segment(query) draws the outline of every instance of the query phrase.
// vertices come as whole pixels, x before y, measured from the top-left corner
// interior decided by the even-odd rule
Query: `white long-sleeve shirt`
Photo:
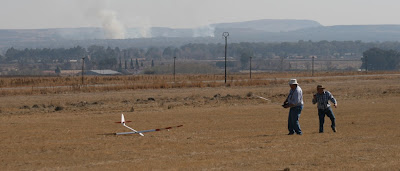
[[[296,89],[292,90],[292,88],[289,93],[288,100],[289,105],[292,104],[296,107],[296,106],[300,106],[304,104],[303,101],[303,95],[302,90],[299,85],[298,87],[297,85]]]

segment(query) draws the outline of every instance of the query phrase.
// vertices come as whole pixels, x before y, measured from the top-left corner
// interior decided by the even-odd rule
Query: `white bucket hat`
[[[298,85],[297,80],[296,79],[292,79],[289,81],[289,85],[295,84]]]

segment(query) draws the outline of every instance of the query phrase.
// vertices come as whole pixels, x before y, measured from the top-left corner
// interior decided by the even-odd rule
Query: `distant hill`
[[[319,23],[315,21],[309,20],[292,20],[286,19],[282,20],[274,19],[264,19],[262,20],[258,20],[241,22],[229,23],[212,24],[212,26],[218,29],[250,29],[259,31],[274,32],[284,32],[297,30],[301,29],[310,28],[320,27],[323,26]]]
[[[151,46],[180,46],[187,43],[223,43],[221,36],[226,31],[230,33],[229,42],[290,42],[302,40],[306,40],[319,41],[323,40],[332,41],[350,41],[359,40],[367,42],[384,41],[400,41],[400,25],[355,25],[323,26],[316,21],[308,20],[278,20],[266,19],[264,20],[259,20],[230,23],[218,23],[203,27],[195,28],[186,28],[178,29],[162,27],[144,28],[128,28],[125,34],[127,39],[121,40],[111,40],[105,38],[104,30],[100,28],[67,28],[45,29],[0,29],[0,51],[10,47],[23,48],[45,48],[70,47],[79,45],[85,47],[95,44],[104,46],[135,47],[145,48]],[[151,35],[152,38],[143,38]]]
[[[336,26],[332,26],[311,28],[298,30],[291,32],[288,36],[294,36],[299,39],[308,40],[313,40],[317,41],[322,40],[335,40],[339,41],[350,40],[360,40],[369,42],[378,41],[400,41],[400,25],[340,25]]]
[[[387,41],[400,41],[400,25],[345,25],[341,26],[325,26],[308,28],[285,32],[274,32],[258,31],[247,29],[231,29],[227,30],[223,29],[217,29],[216,32],[230,31],[230,35],[232,41],[241,42],[241,41],[256,42],[291,42],[301,40],[306,40],[319,41],[323,40],[332,41],[354,41],[358,40],[366,42]]]

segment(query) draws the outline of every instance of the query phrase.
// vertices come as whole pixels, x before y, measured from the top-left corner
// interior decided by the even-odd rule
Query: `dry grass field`
[[[398,109],[400,102],[400,75],[387,76],[332,78],[326,77],[311,79],[298,79],[304,93],[305,106],[299,119],[304,135],[287,135],[287,121],[288,111],[280,106],[289,91],[286,81],[263,85],[249,85],[206,87],[198,87],[155,89],[128,89],[86,92],[52,93],[21,95],[17,93],[3,94],[0,99],[0,170],[185,170],[374,170],[400,170],[400,117]],[[324,134],[318,133],[318,117],[316,107],[310,102],[317,83],[325,85],[338,101],[338,108],[333,109],[337,119],[337,134],[330,130],[330,120],[326,119]],[[143,137],[136,135],[114,136],[101,135],[105,133],[130,131],[115,122],[119,120],[122,112],[128,120],[133,120],[128,125],[138,130],[158,128],[183,124],[183,127],[157,132],[148,133]],[[262,100],[249,95],[251,94],[267,97],[270,101]]]

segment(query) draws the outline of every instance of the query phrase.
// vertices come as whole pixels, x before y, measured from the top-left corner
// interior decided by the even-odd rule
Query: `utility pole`
[[[227,39],[229,35],[229,33],[227,32],[223,32],[223,36],[225,39],[225,83],[226,85],[227,75]]]
[[[84,83],[84,67],[85,57],[83,57],[82,60],[82,81],[81,79],[82,82],[82,86]]]
[[[118,70],[121,71],[122,69],[122,64],[121,57],[119,57],[119,66]]]
[[[250,79],[252,79],[252,64],[251,66],[252,62],[252,57],[250,55]]]
[[[365,66],[366,74],[368,71],[368,59],[366,55],[365,57]]]
[[[173,73],[174,81],[175,83],[175,61],[176,57],[174,57],[174,68]]]
[[[315,56],[312,56],[312,76],[314,76],[314,60]]]

